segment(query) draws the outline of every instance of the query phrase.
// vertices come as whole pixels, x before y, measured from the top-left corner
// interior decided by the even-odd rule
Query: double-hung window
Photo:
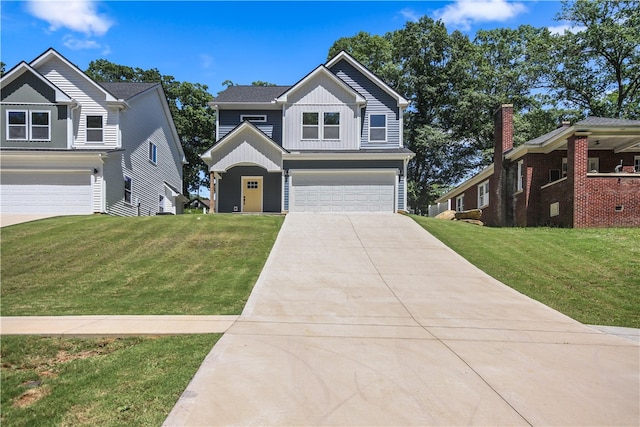
[[[303,112],[302,139],[319,139],[319,113],[315,112]]]
[[[340,139],[340,113],[336,112],[325,112],[324,115],[323,139],[331,139],[336,140]]]
[[[50,122],[50,111],[7,110],[7,140],[25,141],[29,140],[36,141],[50,141],[51,137]]]
[[[124,202],[130,204],[132,203],[132,180],[129,176],[124,176]]]
[[[463,211],[464,211],[464,193],[456,198],[456,211],[460,212]]]
[[[524,160],[520,160],[517,164],[517,178],[516,191],[518,192],[523,191],[524,187]]]
[[[153,164],[157,164],[157,146],[153,142],[149,141],[148,150],[149,159]]]
[[[87,142],[103,142],[103,116],[86,116],[86,138]]]
[[[478,208],[481,208],[489,205],[489,181],[487,180],[479,185],[478,188]]]
[[[387,126],[386,115],[382,114],[371,114],[369,117],[369,140],[372,142],[386,142],[387,138],[386,131],[387,133]]]

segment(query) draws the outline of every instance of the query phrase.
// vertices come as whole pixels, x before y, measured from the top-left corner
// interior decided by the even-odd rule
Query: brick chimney
[[[490,184],[490,204],[489,208],[491,215],[489,225],[498,226],[505,226],[507,222],[507,207],[506,188],[507,174],[504,165],[504,154],[513,149],[513,104],[504,104],[494,113],[494,172]]]

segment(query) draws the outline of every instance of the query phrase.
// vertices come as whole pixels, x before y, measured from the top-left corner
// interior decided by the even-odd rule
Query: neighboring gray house
[[[181,213],[185,198],[182,194],[182,172],[185,156],[162,88],[159,83],[97,83],[55,50],[49,49],[30,63],[22,62],[5,74],[0,81],[2,126],[0,138],[0,212],[10,214],[80,214],[103,213],[126,216],[151,215],[162,212]]]
[[[403,110],[409,105],[405,99],[347,53],[341,52],[325,64],[318,67],[293,86],[230,86],[210,103],[217,113],[217,142],[201,156],[209,168],[212,185],[213,212],[389,212],[406,211],[406,177],[407,163],[415,154],[403,146]]]

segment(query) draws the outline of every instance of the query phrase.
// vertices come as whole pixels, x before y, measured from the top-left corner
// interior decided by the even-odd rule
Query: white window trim
[[[125,174],[123,182],[124,195],[123,198],[124,203],[129,205],[133,205],[133,179]],[[129,201],[127,201],[127,189],[126,185],[127,179],[130,183],[130,187],[128,191],[129,193]]]
[[[369,125],[368,138],[370,143],[386,143],[388,139],[388,119],[387,114],[370,114],[369,117]],[[383,127],[373,127],[371,123],[371,120],[372,116],[384,116],[385,118],[385,126]],[[371,136],[372,134],[371,130],[373,129],[384,129],[384,139],[382,140],[373,140]]]
[[[459,212],[464,210],[464,194],[463,194],[456,197],[456,211],[458,211]]]
[[[149,160],[152,164],[157,165],[157,145],[151,141],[148,141],[148,154]]]
[[[267,115],[255,114],[244,114],[240,115],[240,121],[242,122],[246,120],[255,123],[266,123],[267,119]]]
[[[104,143],[104,132],[105,128],[104,115],[93,114],[89,114],[85,116],[85,141],[90,144],[93,143]],[[90,128],[88,125],[88,121],[89,117],[100,117],[101,119],[101,127],[99,128]],[[97,140],[93,141],[89,141],[88,137],[89,131],[90,130],[97,130],[100,129],[101,133],[101,138],[98,142]]]
[[[520,160],[517,164],[517,179],[516,192],[520,192],[524,190],[524,160]]]
[[[635,157],[634,155],[634,169],[636,173],[640,173],[640,155],[636,155]]]
[[[321,139],[324,140],[337,141],[341,140],[341,116],[340,112],[334,111],[328,111],[322,113],[323,122],[322,127],[322,132]],[[333,124],[328,125],[324,122],[326,113],[327,114],[338,114],[338,123],[337,125]],[[335,128],[339,129],[338,130],[338,138],[326,138],[325,135],[325,129],[326,127]]]
[[[6,137],[7,141],[29,141],[29,110],[12,110],[6,110]],[[10,125],[14,127],[20,126],[20,127],[24,126],[25,132],[25,138],[10,138],[10,130],[9,117],[10,113],[24,113],[25,117],[25,121],[24,125],[20,124],[21,125],[12,124],[14,125]]]
[[[308,111],[303,111],[301,114],[301,140],[310,141],[314,141],[319,140],[321,139],[320,130],[320,112]],[[318,118],[318,122],[317,125],[305,125],[304,122],[304,115],[306,114],[317,114]],[[309,128],[311,127],[316,127],[317,129],[318,137],[316,138],[305,138],[304,135],[304,130],[305,128]]]
[[[599,158],[597,157],[591,157],[593,158],[588,158],[587,167],[587,173],[594,173],[593,171],[595,170],[595,173],[600,173],[599,172]],[[594,168],[588,168],[590,167],[592,162],[594,162],[596,167]]]
[[[489,180],[487,180],[478,185],[477,193],[478,191],[478,208],[483,208],[489,205],[490,202],[489,197]],[[483,190],[482,193],[482,199],[481,196],[481,189]]]

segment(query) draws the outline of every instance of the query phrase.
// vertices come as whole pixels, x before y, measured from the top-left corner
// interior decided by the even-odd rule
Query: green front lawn
[[[190,215],[123,218],[99,215],[55,218],[3,228],[1,232],[1,312],[3,316],[21,315],[140,314],[240,314],[271,249],[283,221],[283,216],[218,215]]]
[[[482,270],[511,287],[583,323],[640,328],[640,228],[576,229],[541,228],[499,228],[481,227],[461,222],[413,216],[415,221],[440,240]]]
[[[9,336],[1,337],[2,367],[0,371],[1,391],[1,425],[6,426],[160,426],[220,335],[195,335],[193,336],[71,339]]]

